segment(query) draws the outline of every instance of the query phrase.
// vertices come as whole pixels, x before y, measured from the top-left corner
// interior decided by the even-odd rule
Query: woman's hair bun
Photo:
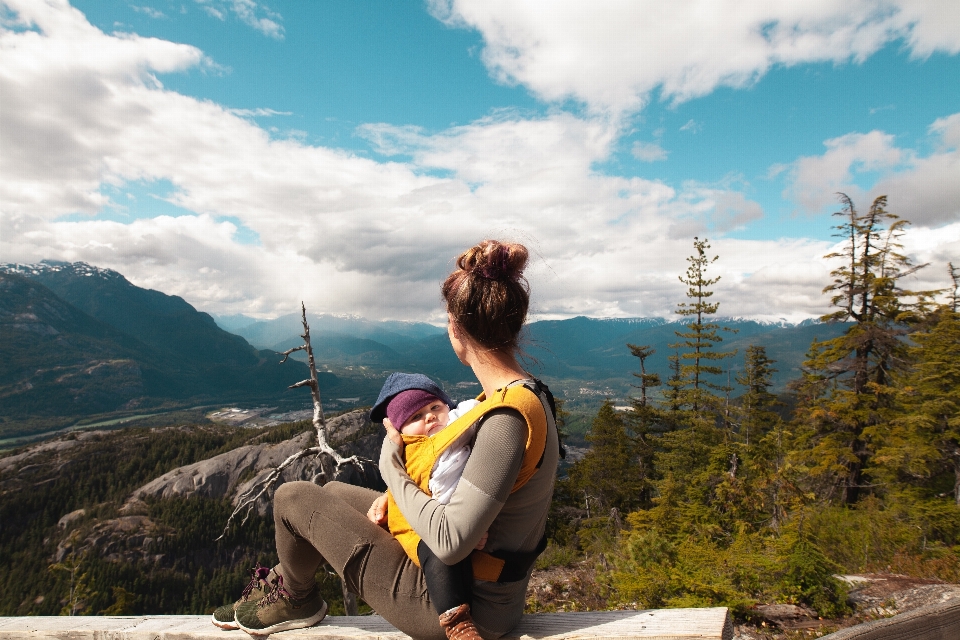
[[[485,240],[461,255],[458,260],[458,268],[489,280],[502,281],[518,281],[521,277],[528,261],[528,251],[523,245],[514,243],[504,243],[494,240]]]
[[[492,240],[485,240],[461,254],[457,260],[457,267],[442,284],[441,293],[452,322],[462,329],[481,347],[491,350],[513,351],[517,349],[520,332],[525,321],[529,305],[529,286],[523,275],[528,259],[528,251],[523,245]]]

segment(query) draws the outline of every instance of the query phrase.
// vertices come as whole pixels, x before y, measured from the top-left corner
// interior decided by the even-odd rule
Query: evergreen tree
[[[904,362],[906,346],[902,339],[916,307],[905,302],[910,297],[921,299],[930,292],[910,292],[899,287],[899,280],[926,265],[912,266],[908,257],[901,253],[900,239],[908,223],[885,209],[886,196],[877,197],[867,213],[859,214],[850,198],[840,193],[843,208],[836,214],[845,220],[835,227],[845,242],[842,251],[826,255],[827,259],[842,258],[842,265],[830,273],[834,281],[823,290],[834,293],[830,302],[839,309],[822,317],[825,322],[851,322],[850,326],[842,336],[815,345],[804,367],[816,375],[805,374],[806,402],[798,405],[797,419],[813,446],[805,453],[812,475],[821,477],[839,489],[841,502],[855,504],[868,481],[867,474],[872,453],[870,439],[874,429],[885,421],[895,394],[891,373]]]
[[[670,347],[685,349],[680,355],[680,376],[685,388],[681,396],[685,403],[696,414],[714,409],[716,405],[716,398],[710,390],[725,390],[721,386],[709,381],[708,376],[722,375],[723,368],[714,363],[733,356],[736,352],[718,352],[713,349],[723,340],[719,334],[720,324],[709,322],[707,317],[716,314],[720,304],[708,300],[714,295],[710,287],[720,281],[720,277],[711,278],[707,277],[707,268],[719,257],[707,258],[707,251],[710,247],[708,240],[694,237],[695,254],[687,258],[689,266],[685,274],[678,279],[687,286],[686,296],[694,302],[678,304],[677,314],[690,319],[686,331],[677,331],[676,335],[683,340]]]
[[[910,337],[915,346],[908,350],[914,365],[904,377],[904,385],[899,394],[902,405],[901,415],[884,428],[882,447],[877,452],[878,463],[894,473],[894,480],[902,480],[909,486],[919,485],[926,488],[928,493],[938,493],[944,488],[939,480],[949,476],[949,492],[953,494],[955,504],[960,506],[960,316],[949,306],[943,306],[936,315],[936,320],[929,331],[913,333]]]
[[[777,370],[773,368],[774,361],[768,358],[765,347],[753,345],[746,349],[744,361],[744,372],[737,376],[737,382],[746,390],[740,397],[740,405],[738,409],[739,431],[745,463],[746,489],[746,501],[751,503],[752,509],[744,509],[744,516],[755,522],[767,521],[774,530],[778,530],[785,519],[787,499],[784,476],[786,443],[783,421],[774,408],[782,403],[770,391],[773,375]]]
[[[645,484],[637,460],[635,442],[627,432],[627,427],[622,415],[615,411],[611,402],[607,400],[601,407],[586,437],[591,447],[584,457],[572,465],[568,474],[571,494],[582,496],[587,509],[592,517],[598,515],[594,507],[604,512],[616,507],[621,513],[638,507]]]
[[[960,301],[960,271],[950,262],[949,264],[948,262],[949,274],[952,284],[952,288],[949,295],[950,305],[951,310],[956,314],[958,311],[958,301]]]
[[[639,506],[649,507],[652,499],[652,490],[654,443],[654,435],[665,430],[662,410],[655,406],[648,395],[648,391],[661,385],[661,380],[659,374],[646,371],[646,359],[656,351],[648,345],[636,345],[627,343],[632,355],[639,359],[639,373],[632,374],[640,380],[640,385],[633,385],[640,389],[640,397],[632,400],[633,411],[630,417],[630,425],[634,435],[637,460],[642,486]]]
[[[744,490],[738,473],[741,457],[726,425],[724,399],[715,393],[728,389],[713,382],[711,377],[723,374],[723,370],[717,363],[736,352],[718,352],[715,347],[722,341],[719,325],[708,318],[717,312],[720,304],[709,301],[713,294],[711,288],[720,279],[707,277],[707,269],[718,257],[708,258],[709,242],[705,239],[694,238],[695,253],[688,258],[689,267],[679,280],[687,285],[686,295],[690,302],[679,303],[677,313],[689,319],[685,331],[675,332],[681,341],[670,346],[679,350],[670,360],[672,373],[668,381],[664,407],[659,416],[666,427],[658,442],[653,461],[658,476],[656,505],[654,517],[664,522],[678,519],[684,523],[683,529],[714,535],[728,535],[740,509],[734,505]]]
[[[772,367],[774,362],[768,358],[765,347],[757,345],[747,347],[744,359],[744,372],[736,377],[737,382],[745,388],[744,394],[740,397],[739,418],[739,432],[746,445],[750,445],[752,436],[755,440],[761,439],[767,430],[780,419],[773,409],[780,402],[769,390],[772,385],[772,375],[778,371]]]
[[[677,429],[683,421],[684,403],[684,390],[687,384],[683,376],[680,355],[676,350],[668,358],[670,373],[666,383],[667,388],[664,394],[664,426],[666,431]]]
[[[654,349],[648,345],[636,345],[628,343],[627,346],[630,350],[632,355],[639,359],[639,363],[640,373],[633,373],[632,375],[640,380],[640,385],[634,385],[641,390],[641,396],[638,401],[637,405],[641,407],[646,407],[651,406],[648,400],[648,391],[653,388],[661,385],[661,380],[659,374],[646,372],[646,359],[655,353]]]

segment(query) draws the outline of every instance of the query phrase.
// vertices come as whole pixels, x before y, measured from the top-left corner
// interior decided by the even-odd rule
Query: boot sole
[[[325,617],[328,609],[328,604],[324,601],[320,610],[312,616],[277,623],[268,627],[261,629],[254,629],[243,626],[241,623],[237,622],[237,627],[252,636],[257,637],[265,637],[277,632],[294,629],[307,628],[315,625],[322,621]]]
[[[217,620],[214,616],[211,616],[211,620],[214,625],[219,628],[225,630],[236,630],[240,628],[235,621],[236,620],[227,622]]]

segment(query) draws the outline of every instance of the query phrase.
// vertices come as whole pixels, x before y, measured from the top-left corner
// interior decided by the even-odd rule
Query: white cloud
[[[936,152],[922,158],[912,157],[906,170],[883,177],[870,191],[870,197],[886,193],[890,198],[891,210],[918,225],[932,227],[960,220],[960,113],[936,120],[929,128],[930,135],[939,142]]]
[[[956,53],[960,50],[960,4],[952,0],[817,0],[806,2],[775,2],[731,0],[668,0],[639,2],[635,0],[599,0],[587,3],[580,0],[429,0],[432,13],[447,24],[479,30],[484,40],[483,61],[501,82],[525,85],[544,100],[556,102],[571,98],[585,103],[592,111],[618,114],[638,111],[653,90],[660,87],[663,100],[680,101],[708,94],[719,86],[741,87],[753,83],[775,65],[793,65],[801,62],[863,60],[888,42],[903,39],[914,56],[923,57],[937,51]]]
[[[894,136],[878,131],[872,131],[866,134],[852,133],[824,141],[827,150],[823,155],[803,157],[792,164],[792,183],[783,196],[792,198],[808,211],[818,213],[826,206],[837,202],[836,193],[842,191],[849,194],[856,202],[863,193],[853,182],[855,172],[889,170],[901,164],[910,154],[895,146]]]
[[[684,271],[695,231],[707,230],[719,255],[721,313],[732,315],[818,315],[826,309],[821,290],[828,270],[820,258],[829,248],[815,241],[752,241],[723,238],[723,233],[763,214],[758,205],[733,189],[685,185],[679,191],[658,181],[604,175],[594,168],[609,157],[621,132],[612,120],[554,112],[532,119],[509,111],[431,135],[414,128],[370,123],[359,130],[382,151],[410,160],[382,162],[292,139],[276,140],[254,122],[209,101],[202,101],[164,89],[153,75],[207,64],[200,50],[155,39],[100,32],[64,2],[9,1],[10,8],[36,30],[0,29],[0,96],[0,133],[4,146],[0,161],[0,261],[82,260],[121,271],[135,283],[179,295],[200,308],[216,312],[273,315],[293,311],[302,299],[312,311],[356,313],[366,316],[442,320],[437,286],[457,253],[482,237],[504,237],[526,242],[535,256],[530,271],[536,313],[549,317],[576,315],[671,315],[683,292],[676,276]],[[170,201],[195,215],[142,217],[133,202],[112,203],[108,194],[133,181],[171,184]],[[128,206],[130,224],[93,219],[63,221],[64,214],[97,214],[106,206]],[[223,219],[236,220],[260,237],[258,246],[239,242],[236,225]],[[945,120],[934,129],[944,141],[954,140],[954,120]]]
[[[225,21],[226,17],[224,13],[216,8],[207,4],[203,4],[201,8],[208,15],[221,21]]]
[[[636,141],[632,147],[632,152],[633,156],[642,161],[647,162],[652,162],[666,160],[668,156],[668,152],[661,147],[659,143],[653,142]]]
[[[224,22],[227,12],[233,13],[240,21],[267,36],[277,39],[284,39],[284,28],[279,22],[281,18],[280,14],[271,10],[264,5],[259,4],[253,0],[195,0],[207,14]]]
[[[861,207],[880,195],[888,195],[889,210],[919,226],[933,227],[957,221],[960,217],[960,113],[935,120],[928,129],[936,150],[928,156],[920,157],[911,150],[898,147],[892,135],[879,131],[872,131],[866,134],[853,133],[825,141],[826,151],[823,155],[803,157],[789,165],[774,165],[770,170],[771,177],[788,170],[790,183],[783,195],[793,199],[807,211],[813,213],[820,212],[825,206],[837,204],[837,192],[845,192]],[[866,172],[880,174],[872,186],[865,188],[857,185],[857,176]]]
[[[283,116],[292,115],[292,112],[280,111],[268,108],[243,109],[237,108],[235,109],[227,109],[228,112],[241,117],[260,117]]]
[[[155,19],[161,19],[166,17],[163,12],[154,8],[147,6],[142,6],[130,5],[133,10],[139,13],[143,13],[149,17]]]
[[[935,134],[941,136],[941,148],[944,150],[960,150],[960,112],[946,117],[940,118],[930,125],[929,130],[931,134]]]

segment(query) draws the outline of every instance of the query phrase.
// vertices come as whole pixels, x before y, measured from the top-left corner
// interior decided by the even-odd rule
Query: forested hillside
[[[826,618],[846,611],[845,588],[832,574],[874,570],[956,581],[960,578],[960,317],[957,312],[958,271],[949,264],[949,286],[940,292],[907,291],[902,284],[914,269],[897,241],[905,223],[886,211],[881,197],[863,214],[847,199],[837,231],[846,241],[831,283],[826,283],[835,310],[824,321],[849,323],[839,336],[811,343],[801,376],[789,386],[794,412],[786,414],[770,387],[777,364],[760,345],[733,354],[719,325],[712,320],[719,308],[712,297],[710,244],[698,239],[685,276],[688,300],[677,307],[688,323],[676,336],[677,354],[671,357],[671,374],[664,379],[644,367],[653,350],[647,345],[628,345],[638,361],[638,392],[630,412],[616,412],[609,403],[601,408],[587,438],[593,447],[558,486],[551,532],[556,557],[589,557],[598,563],[597,581],[613,602],[635,602],[644,607],[726,605],[742,616],[756,602],[786,602],[807,605]],[[725,370],[736,357],[744,364],[732,389],[709,376]]]
[[[171,491],[169,497],[134,495],[135,490],[175,469],[244,448],[296,445],[313,437],[313,426],[303,421],[260,431],[216,425],[78,432],[0,457],[0,552],[17,571],[6,573],[0,582],[0,615],[205,613],[237,596],[255,563],[276,563],[272,516],[254,511],[244,525],[231,527],[222,540],[218,540],[233,509],[226,485],[202,487],[213,491]],[[358,453],[369,457],[382,436],[354,429],[345,440],[334,441],[346,455]],[[321,575],[334,610],[341,606],[339,579]],[[216,478],[233,470],[205,468],[210,485],[218,485]],[[191,488],[198,481],[186,473]],[[241,480],[254,475],[254,465]]]

